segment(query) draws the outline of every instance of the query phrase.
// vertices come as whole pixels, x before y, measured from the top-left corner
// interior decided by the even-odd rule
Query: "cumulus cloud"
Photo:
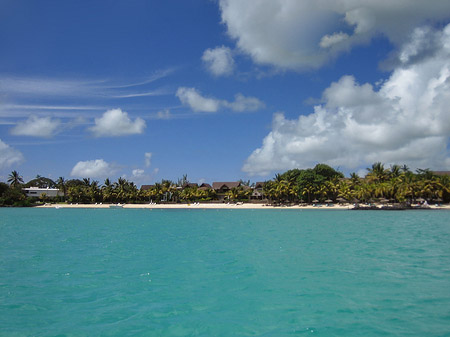
[[[24,161],[24,157],[22,153],[9,145],[5,143],[0,139],[0,169],[5,169],[10,167],[14,165],[18,165],[22,163]]]
[[[202,56],[202,60],[208,69],[213,75],[218,76],[227,76],[232,74],[234,67],[234,60],[232,55],[232,51],[228,47],[223,46],[212,49],[206,49]]]
[[[97,160],[83,161],[79,161],[73,168],[71,172],[71,176],[78,177],[100,178],[104,178],[114,174],[116,170],[115,171],[114,165],[106,162],[102,159],[95,159]]]
[[[97,137],[107,137],[122,136],[136,134],[141,134],[145,130],[146,124],[144,120],[138,117],[133,121],[129,117],[127,112],[123,111],[120,109],[113,109],[107,111],[99,118],[95,118],[95,125],[88,129]]]
[[[145,160],[145,165],[148,169],[151,165],[151,163],[152,153],[148,152],[144,154]]]
[[[265,104],[257,98],[255,97],[247,97],[239,93],[239,94],[235,95],[235,99],[233,102],[223,101],[222,104],[226,107],[227,107],[236,112],[255,111],[261,109],[265,107]]]
[[[58,119],[53,119],[50,117],[39,117],[32,115],[27,120],[19,122],[10,131],[13,135],[41,137],[49,138],[56,134],[60,129],[61,125],[61,121]]]
[[[199,91],[194,88],[179,87],[177,91],[176,95],[184,105],[188,105],[193,111],[198,112],[217,112],[220,107],[220,101],[213,98],[207,98],[202,96]]]
[[[450,133],[450,114],[448,110],[450,103],[450,24],[441,31],[434,31],[428,28],[417,28],[410,41],[401,48],[399,55],[399,65],[377,91],[371,84],[358,84],[353,76],[344,76],[337,82],[330,85],[323,93],[323,104],[314,107],[314,112],[308,115],[302,115],[296,120],[288,120],[279,112],[274,117],[272,130],[263,141],[262,147],[255,150],[243,165],[243,170],[251,174],[264,174],[296,167],[309,167],[319,162],[351,169],[369,165],[377,161],[406,164],[412,167],[443,169],[450,169],[449,141]],[[426,53],[412,63],[411,57],[421,54],[423,50],[429,48],[428,41],[438,41],[434,53]]]
[[[222,108],[228,108],[235,112],[254,111],[264,108],[265,104],[256,97],[247,97],[239,93],[235,96],[235,100],[231,102],[214,98],[207,98],[201,95],[201,94],[197,89],[193,88],[180,87],[177,91],[177,96],[183,104],[189,106],[194,112],[216,112]]]
[[[228,33],[237,43],[239,49],[250,56],[256,63],[270,65],[286,69],[317,68],[343,51],[349,50],[352,46],[368,42],[373,36],[382,34],[395,44],[400,45],[415,27],[425,23],[448,19],[450,15],[450,2],[439,0],[417,1],[404,0],[388,1],[356,0],[263,0],[257,1],[219,0],[222,20],[226,25]]]

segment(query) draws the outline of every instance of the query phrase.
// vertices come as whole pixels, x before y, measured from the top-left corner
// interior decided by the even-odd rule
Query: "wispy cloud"
[[[174,93],[166,88],[145,87],[173,73],[176,68],[171,68],[155,72],[152,76],[140,81],[118,83],[110,79],[87,79],[55,78],[41,77],[0,75],[0,90],[2,97],[0,104],[0,116],[6,124],[18,124],[18,119],[34,117],[45,118],[59,118],[63,122],[67,119],[75,119],[79,118],[90,119],[94,116],[98,116],[100,111],[106,111],[117,105],[117,100],[126,100],[126,108],[132,104],[134,110],[149,110],[148,102],[153,96],[172,95]]]
[[[107,88],[114,89],[128,88],[132,87],[141,86],[152,83],[158,80],[166,77],[170,75],[175,72],[176,68],[167,68],[169,69],[161,70],[156,72],[146,80],[134,83],[117,85],[112,85]]]
[[[97,79],[88,79],[82,80],[67,78],[60,78],[5,76],[0,75],[0,90],[4,95],[10,99],[25,98],[77,98],[124,98],[148,96],[162,95],[169,94],[168,90],[158,89],[136,93],[127,89],[147,85],[165,77],[172,73],[174,69],[167,69],[169,70],[159,71],[147,79],[142,81],[133,83],[111,84],[111,80]]]
[[[4,104],[6,105],[2,105],[2,108],[8,109],[27,110],[101,110],[105,109],[103,107],[95,106],[74,106],[54,105],[56,106],[50,105],[35,105],[13,104]]]
[[[113,98],[130,98],[139,97],[156,96],[167,95],[171,93],[169,90],[162,89],[158,89],[156,90],[147,92],[139,93],[134,93],[115,95],[110,96]]]

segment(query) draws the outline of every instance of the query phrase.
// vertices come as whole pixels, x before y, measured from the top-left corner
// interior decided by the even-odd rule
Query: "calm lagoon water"
[[[450,336],[450,211],[405,211],[401,212],[310,210],[189,210],[30,209],[0,209],[0,336],[230,336]]]

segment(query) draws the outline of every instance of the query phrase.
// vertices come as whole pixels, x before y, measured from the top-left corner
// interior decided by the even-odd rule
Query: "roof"
[[[23,190],[30,191],[59,191],[59,189],[58,188],[54,188],[44,187],[43,188],[37,187],[29,187],[27,188],[23,188]]]
[[[200,190],[207,190],[212,188],[210,184],[206,183],[202,183],[199,187]]]
[[[184,188],[193,187],[198,187],[198,184],[196,183],[186,183],[182,185],[183,190]]]
[[[142,185],[140,189],[143,190],[148,190],[154,187],[154,185]]]
[[[265,184],[265,182],[256,182],[255,185],[254,189],[255,188],[263,188]]]
[[[241,183],[239,182],[213,182],[213,189],[218,190],[224,188],[222,187],[226,187],[229,189],[236,187],[239,187]]]

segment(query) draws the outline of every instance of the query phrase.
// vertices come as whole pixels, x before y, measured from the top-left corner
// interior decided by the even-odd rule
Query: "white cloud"
[[[22,163],[24,161],[24,157],[22,153],[9,145],[5,143],[0,139],[0,169],[5,169],[10,167],[14,165],[18,165]]]
[[[145,165],[148,169],[151,165],[151,161],[152,153],[148,152],[144,154],[145,160]]]
[[[274,116],[272,130],[265,138],[261,148],[254,151],[243,166],[243,170],[251,174],[264,174],[296,167],[310,167],[319,162],[351,169],[369,165],[376,161],[405,164],[415,168],[450,169],[449,141],[450,133],[450,114],[448,110],[450,103],[450,24],[442,31],[420,28],[415,31],[410,41],[401,48],[399,55],[399,65],[377,91],[371,84],[358,84],[352,76],[344,76],[337,82],[330,85],[323,93],[324,104],[315,106],[314,112],[308,115],[302,115],[296,120],[288,120],[280,113]],[[416,55],[427,48],[428,41],[437,41],[435,51],[424,54],[413,62],[408,55]]]
[[[81,97],[85,99],[92,97],[113,98],[125,98],[145,96],[166,95],[168,91],[160,89],[138,93],[130,92],[129,89],[134,90],[135,87],[146,85],[168,76],[173,73],[175,69],[168,69],[160,71],[142,81],[131,83],[113,84],[102,79],[94,79],[78,80],[67,78],[50,78],[7,76],[0,76],[0,91],[8,96],[27,97]]]
[[[217,112],[220,107],[220,101],[212,98],[208,98],[204,97],[194,88],[179,87],[177,91],[176,95],[184,105],[188,105],[193,111],[198,112]]]
[[[223,101],[223,105],[227,107],[236,112],[253,111],[255,111],[261,109],[265,107],[265,104],[261,101],[255,97],[246,97],[243,95],[239,93],[239,94],[235,95],[235,100],[232,102]]]
[[[177,96],[183,104],[188,105],[194,112],[216,112],[222,108],[228,108],[235,112],[254,111],[264,108],[265,104],[256,97],[247,97],[239,93],[235,96],[235,100],[231,102],[214,98],[207,98],[201,95],[199,91],[193,88],[180,87],[177,91]]]
[[[334,45],[342,42],[349,38],[348,34],[341,32],[337,32],[339,33],[334,33],[331,35],[327,35],[323,36],[319,43],[320,47],[324,48],[328,48]]]
[[[218,76],[227,76],[232,74],[234,67],[234,61],[231,50],[228,47],[223,46],[212,49],[206,49],[202,56],[202,60],[205,64],[207,68],[213,75]]]
[[[129,118],[128,113],[119,109],[113,109],[107,111],[99,118],[95,118],[95,126],[88,129],[97,137],[122,136],[136,134],[141,134],[145,130],[146,124],[144,120],[138,117],[133,121]]]
[[[135,169],[133,170],[132,171],[132,178],[140,178],[144,175],[145,171],[142,169]]]
[[[71,176],[77,177],[94,178],[104,178],[114,174],[116,170],[115,171],[114,165],[106,162],[102,159],[95,159],[97,160],[83,161],[79,161],[73,168],[71,172]]]
[[[223,23],[227,25],[228,34],[236,40],[239,49],[250,56],[256,63],[270,65],[286,69],[299,69],[313,67],[319,67],[332,58],[355,45],[368,42],[373,36],[382,34],[395,44],[400,45],[415,27],[422,24],[450,18],[450,2],[439,0],[415,1],[407,0],[385,1],[361,0],[275,0],[244,1],[240,0],[219,0]]]
[[[27,120],[19,122],[10,130],[11,134],[21,136],[25,136],[44,137],[49,138],[56,134],[60,130],[61,126],[61,121],[58,119],[53,119],[50,117],[39,117],[32,115]]]
[[[161,110],[157,112],[157,119],[168,119],[172,118],[172,117],[171,113],[169,109],[163,109],[165,110]]]

